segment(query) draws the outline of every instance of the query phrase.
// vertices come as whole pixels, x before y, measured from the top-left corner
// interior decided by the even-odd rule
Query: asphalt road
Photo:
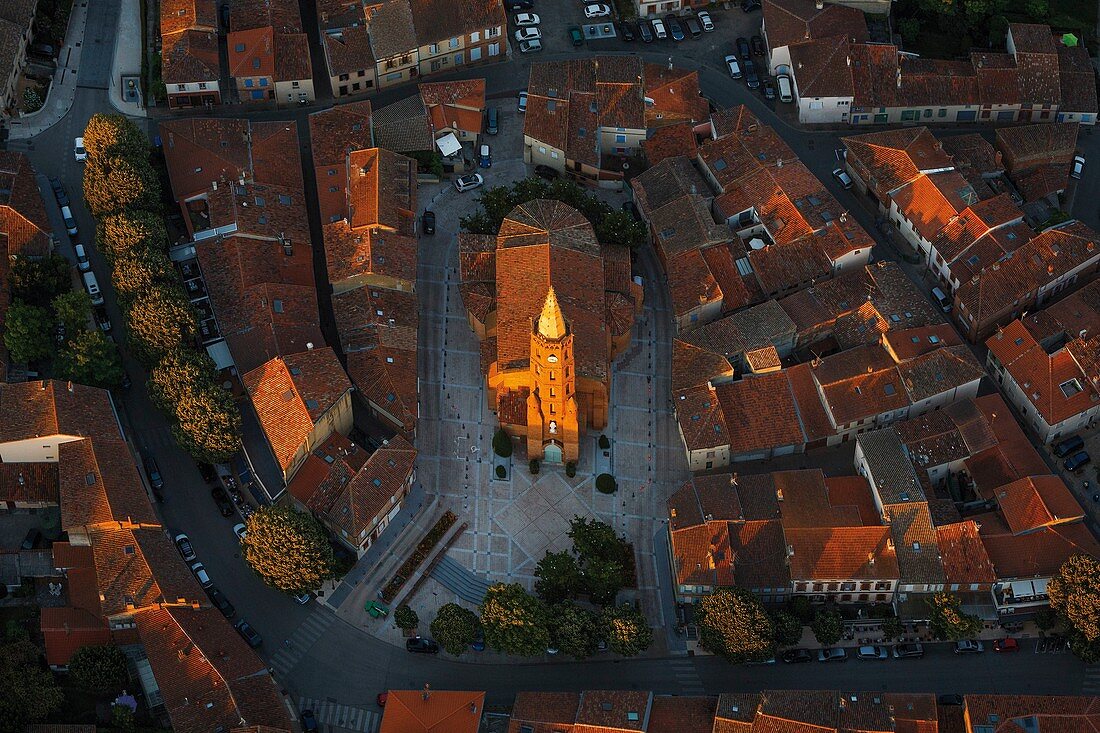
[[[122,400],[134,444],[156,457],[166,481],[167,502],[159,507],[167,529],[187,532],[216,584],[266,639],[260,653],[293,657],[276,676],[291,693],[364,706],[380,691],[391,688],[475,688],[488,690],[493,703],[508,703],[517,690],[532,689],[638,688],[677,694],[787,688],[954,692],[1081,693],[1084,666],[1070,655],[1034,654],[1029,647],[1017,655],[957,658],[941,648],[932,648],[924,660],[872,662],[851,661],[826,667],[816,664],[738,668],[712,657],[607,661],[504,664],[473,664],[411,655],[330,617],[332,613],[315,605],[304,607],[265,586],[242,562],[230,519],[220,517],[193,462],[172,441],[165,418],[149,404],[143,371],[124,353],[125,362],[135,386]],[[38,172],[62,178],[71,194],[83,244],[93,243],[94,222],[80,201],[82,167],[73,160],[72,142],[94,112],[113,112],[105,93],[118,0],[103,0],[88,20],[77,94],[72,109],[62,121],[21,149],[27,151]],[[671,53],[679,65],[699,69],[703,91],[719,108],[745,103],[766,123],[774,125],[807,165],[873,234],[873,218],[832,180],[833,153],[843,132],[794,129],[778,120],[762,98],[721,72],[721,56],[701,56],[691,44],[642,46],[616,40],[589,43],[584,49],[539,55],[535,61],[570,57],[578,53],[639,52],[648,60],[663,64]],[[1100,226],[1100,146],[1089,131],[1080,137],[1081,152],[1092,162],[1078,186],[1073,215],[1093,226]],[[490,97],[506,97],[525,85],[530,58],[518,56],[508,63],[470,68],[450,78],[486,77]],[[90,247],[90,258],[105,295],[117,338],[123,325],[103,258]],[[250,114],[259,119],[297,119],[304,131],[306,109]],[[377,107],[415,92],[410,86],[371,98]],[[316,638],[301,644],[309,627],[326,629]],[[217,110],[219,116],[241,116],[241,107]],[[721,33],[725,13],[716,15]],[[958,132],[992,129],[967,127]]]

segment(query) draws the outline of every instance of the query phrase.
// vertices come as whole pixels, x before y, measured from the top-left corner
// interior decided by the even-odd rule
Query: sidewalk
[[[11,119],[8,124],[10,140],[25,140],[33,137],[48,129],[64,118],[72,106],[76,92],[82,44],[88,12],[88,3],[74,3],[72,9],[64,43],[58,55],[58,65],[45,103],[41,109],[34,113]]]
[[[121,0],[116,39],[108,87],[108,95],[111,105],[122,114],[137,117],[146,117],[140,87],[142,43],[142,21],[140,0]],[[134,77],[135,89],[130,95],[126,95],[122,85],[123,75]],[[131,96],[133,101],[127,101],[127,96]]]

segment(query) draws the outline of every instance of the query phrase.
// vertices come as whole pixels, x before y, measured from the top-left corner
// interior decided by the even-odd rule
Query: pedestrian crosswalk
[[[270,659],[272,669],[276,672],[276,676],[287,674],[295,667],[305,653],[325,632],[336,620],[335,614],[316,603],[314,610],[294,632],[288,640],[283,641],[283,646]]]
[[[671,661],[670,664],[676,680],[680,686],[682,695],[705,695],[706,691],[696,669],[695,665],[692,659],[688,658],[679,658]]]
[[[1086,666],[1082,694],[1087,696],[1100,695],[1100,664],[1091,664]]]
[[[320,730],[326,733],[335,733],[345,731],[356,731],[360,733],[376,733],[379,727],[381,717],[379,713],[375,711],[325,700],[303,697],[298,700],[299,710],[311,710],[318,723]]]

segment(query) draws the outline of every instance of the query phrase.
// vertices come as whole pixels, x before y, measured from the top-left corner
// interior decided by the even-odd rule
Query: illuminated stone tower
[[[551,463],[575,462],[578,458],[579,422],[575,396],[576,380],[573,351],[573,336],[565,321],[552,286],[548,290],[540,316],[533,321],[530,352],[531,391],[527,400],[527,444],[529,457],[542,459]]]

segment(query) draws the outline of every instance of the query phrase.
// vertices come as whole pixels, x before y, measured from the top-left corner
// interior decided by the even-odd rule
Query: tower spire
[[[566,324],[558,303],[554,289],[550,285],[537,326],[537,331],[540,335],[549,340],[558,340],[566,336]]]

